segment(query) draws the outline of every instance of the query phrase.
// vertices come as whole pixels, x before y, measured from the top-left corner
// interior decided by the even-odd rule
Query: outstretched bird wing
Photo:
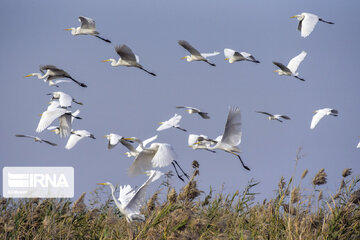
[[[302,51],[300,54],[290,60],[287,66],[287,68],[289,68],[293,74],[295,74],[301,62],[303,61],[307,54],[305,51]]]
[[[197,56],[202,56],[200,52],[190,45],[187,41],[183,40],[179,40],[178,43],[180,45],[192,54],[192,55]]]
[[[81,28],[84,29],[95,30],[96,28],[95,21],[92,19],[87,17],[81,16],[80,15],[79,20],[81,24]]]
[[[131,49],[127,46],[123,44],[123,45],[115,47],[115,50],[121,58],[122,59],[128,61],[138,62],[135,55]]]
[[[225,127],[224,133],[221,142],[222,142],[231,146],[236,146],[240,144],[241,142],[241,138],[242,134],[241,129],[241,116],[240,109],[236,107],[232,107],[229,111],[227,121]]]

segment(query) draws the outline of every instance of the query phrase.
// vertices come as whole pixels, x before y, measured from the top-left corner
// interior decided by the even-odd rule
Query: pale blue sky
[[[296,150],[301,146],[305,155],[300,161],[296,175],[298,179],[304,169],[309,168],[309,175],[302,185],[309,187],[311,179],[319,169],[324,168],[328,175],[328,184],[324,186],[325,192],[334,192],[340,181],[343,168],[351,168],[358,176],[360,150],[355,148],[359,138],[360,109],[358,110],[360,82],[358,78],[360,41],[360,33],[358,13],[360,2],[355,0],[345,1],[208,1],[144,1],[1,1],[0,6],[0,26],[2,30],[0,65],[1,78],[0,99],[3,104],[3,112],[1,120],[0,167],[9,166],[73,166],[75,170],[75,196],[94,190],[98,182],[110,181],[116,184],[141,185],[146,176],[131,178],[125,174],[132,160],[124,155],[126,148],[119,146],[109,152],[106,148],[107,142],[102,136],[111,132],[129,137],[134,136],[144,139],[159,134],[158,141],[172,144],[178,155],[178,161],[188,173],[192,172],[191,162],[196,159],[200,164],[199,187],[207,192],[210,186],[219,192],[224,184],[224,192],[241,191],[251,178],[261,182],[254,190],[263,194],[257,198],[271,197],[281,176],[289,179],[294,170]],[[49,97],[44,94],[58,90],[65,91],[86,105],[80,107],[82,120],[74,122],[73,129],[85,129],[93,133],[97,139],[84,139],[70,151],[64,149],[66,141],[50,132],[43,131],[39,136],[59,144],[55,147],[13,137],[17,133],[34,135],[39,119],[38,114],[46,109]],[[187,137],[189,133],[205,134],[212,138],[222,134],[230,104],[241,108],[243,123],[243,137],[240,146],[242,159],[253,170],[249,172],[243,169],[238,159],[230,154],[219,151],[215,154],[205,151],[194,151],[187,146]],[[188,63],[180,58],[188,53],[176,43],[183,38],[202,52],[221,51],[230,48],[251,53],[262,63],[239,62],[232,64],[225,62],[222,54],[211,59],[218,67],[199,62]],[[85,90],[74,84],[64,84],[58,89],[52,88],[35,78],[23,78],[23,76],[37,71],[41,64],[52,64],[64,69],[76,79],[89,85]],[[143,66],[159,76],[153,77],[137,69],[121,67],[114,68],[101,60],[117,57],[113,46],[118,44],[127,44],[138,55]],[[329,25],[320,22],[308,38],[302,38],[297,30],[297,20],[288,18],[302,12],[310,12],[336,24]],[[273,72],[276,68],[271,61],[286,63],[303,50],[309,53],[298,69],[306,83],[291,77],[279,76]],[[62,29],[79,26],[77,18],[82,15],[93,18],[101,35],[114,43],[109,44],[90,36],[74,36]],[[174,129],[156,133],[157,123],[172,117],[175,112],[184,116],[180,124],[188,133]],[[313,111],[325,107],[339,109],[339,117],[325,117],[313,131],[309,129]],[[174,108],[179,105],[188,105],[201,108],[211,116],[210,121]],[[254,112],[258,110],[288,115],[293,119],[280,124]],[[172,183],[178,188],[185,185],[175,177]]]

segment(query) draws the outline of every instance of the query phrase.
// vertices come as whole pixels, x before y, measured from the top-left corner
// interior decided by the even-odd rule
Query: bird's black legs
[[[293,76],[296,78],[302,81],[304,81],[306,80],[297,76]]]
[[[87,87],[87,85],[76,80],[70,76],[69,79],[70,79],[79,85],[79,86],[83,87]]]
[[[97,35],[93,35],[96,37],[106,42],[111,43],[111,41],[107,39],[101,37]]]
[[[187,130],[179,127],[174,127],[185,132],[187,132]]]
[[[77,104],[82,105],[84,104],[81,102],[77,102],[74,98],[72,101]]]
[[[216,153],[216,151],[209,149],[205,148],[205,150],[210,151],[208,152]]]
[[[184,178],[183,180],[182,176],[180,176],[178,172],[174,163],[173,161],[172,164],[174,168],[179,179],[183,181],[184,183]]]
[[[138,68],[144,71],[153,76],[156,76],[156,74],[149,71],[141,67]]]
[[[204,61],[210,65],[215,67],[216,65],[216,64],[208,62],[209,61]]]
[[[188,174],[186,174],[176,160],[173,160],[173,163],[175,163],[186,177],[188,180],[189,178]]]
[[[242,160],[239,154],[233,153],[235,152],[229,152],[237,156],[239,159],[242,165],[246,170],[250,171],[250,168],[245,165]]]
[[[277,121],[282,122],[284,121],[281,120],[276,118]]]
[[[329,24],[335,24],[332,22],[326,21],[320,18],[319,17],[319,21]]]

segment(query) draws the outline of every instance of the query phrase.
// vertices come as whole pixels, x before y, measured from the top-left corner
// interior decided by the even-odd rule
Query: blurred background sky
[[[251,178],[261,183],[253,190],[260,193],[258,200],[272,196],[282,175],[288,180],[294,172],[296,152],[300,146],[304,156],[299,160],[295,175],[297,184],[303,170],[310,169],[301,186],[311,189],[311,178],[323,167],[328,175],[328,184],[320,188],[326,193],[334,193],[341,180],[341,173],[344,168],[352,168],[355,176],[360,172],[359,162],[360,150],[355,148],[360,139],[359,80],[360,21],[358,17],[360,2],[356,0],[342,1],[309,0],[287,1],[216,1],[212,0],[154,1],[50,1],[1,1],[0,8],[1,45],[0,66],[1,77],[0,100],[2,104],[0,155],[0,167],[11,166],[73,166],[75,170],[75,197],[95,189],[96,183],[108,181],[116,184],[140,186],[147,176],[127,177],[126,170],[134,159],[125,157],[126,149],[120,145],[110,151],[106,149],[108,141],[101,136],[110,133],[116,133],[127,137],[134,136],[144,139],[159,134],[157,141],[171,143],[178,155],[178,161],[188,173],[192,173],[191,162],[196,159],[200,164],[199,188],[207,192],[211,185],[214,191],[230,193],[243,189]],[[83,139],[70,151],[63,149],[67,141],[47,130],[37,136],[58,143],[58,147],[35,143],[29,139],[15,138],[14,134],[35,135],[40,113],[46,109],[50,97],[45,94],[54,91],[64,91],[85,104],[81,106],[73,104],[73,110],[80,109],[83,120],[75,121],[72,127],[76,130],[87,129],[98,139]],[[201,150],[192,150],[187,145],[188,133],[204,134],[213,138],[223,133],[229,106],[237,106],[242,110],[243,136],[240,146],[242,158],[252,172],[245,171],[236,157],[221,150],[215,154]],[[39,65],[52,64],[66,71],[79,81],[87,84],[89,88],[82,88],[75,84],[64,84],[59,88],[51,87],[35,77],[23,78],[28,74],[39,71]],[[140,58],[140,62],[147,69],[156,73],[156,78],[138,69],[122,67],[113,67],[100,61],[118,57],[113,47],[118,44],[127,44]],[[111,45],[91,36],[74,36],[62,29],[79,26],[78,15],[93,18],[102,37],[111,39]],[[218,66],[212,67],[202,62],[189,62],[179,59],[188,53],[177,44],[177,40],[186,40],[201,52],[218,51],[222,54],[210,59]],[[311,35],[304,39],[297,30],[298,21],[289,17],[303,12],[310,12],[336,24],[330,25],[319,22]],[[303,50],[309,53],[298,69],[305,83],[292,77],[278,76],[272,61],[286,63]],[[224,47],[252,53],[262,63],[240,62],[230,64],[224,60],[223,51]],[[187,133],[174,129],[157,132],[158,122],[169,119],[175,112],[182,115],[181,127],[188,129]],[[339,117],[324,117],[313,131],[309,129],[314,110],[329,107],[339,110]],[[211,119],[205,120],[174,107],[184,105],[197,107],[210,114]],[[271,121],[254,111],[263,111],[288,115],[293,119],[282,123]],[[178,189],[185,185],[174,176],[171,183]],[[174,169],[167,167],[163,172]]]

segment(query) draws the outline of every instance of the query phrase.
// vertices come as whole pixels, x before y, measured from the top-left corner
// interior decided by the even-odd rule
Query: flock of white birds
[[[182,169],[176,159],[176,154],[172,146],[167,143],[155,143],[157,135],[143,141],[135,137],[124,137],[113,132],[104,136],[108,141],[108,149],[110,150],[120,143],[129,150],[125,154],[129,157],[133,157],[134,161],[128,170],[128,175],[133,176],[145,173],[150,177],[137,191],[128,185],[121,186],[118,199],[114,195],[115,187],[109,182],[99,184],[111,187],[112,196],[116,205],[129,222],[134,221],[144,221],[145,217],[139,211],[145,200],[146,190],[149,184],[160,178],[164,174],[153,168],[160,168],[172,165],[180,179],[184,181],[183,176],[190,178]],[[46,110],[41,114],[41,118],[36,129],[37,134],[48,129],[63,138],[68,138],[65,148],[71,150],[81,139],[88,138],[96,139],[88,130],[72,130],[72,124],[75,119],[79,120],[80,110],[70,111],[72,103],[84,105],[73,97],[61,91],[51,92],[51,100]],[[205,135],[188,134],[188,146],[194,149],[201,149],[213,152],[221,150],[237,156],[244,168],[250,171],[241,158],[238,146],[241,142],[241,114],[239,108],[230,106],[223,134],[215,138],[210,138]],[[42,80],[50,86],[59,87],[59,84],[73,82],[82,87],[87,87],[87,85],[76,80],[64,70],[52,65],[40,66],[40,73],[34,73],[24,76],[29,77],[34,76]],[[126,45],[115,46],[115,51],[120,56],[118,60],[111,58],[102,62],[111,62],[111,66],[122,66],[138,68],[153,76],[157,75],[145,69],[139,62],[139,57]],[[334,24],[324,20],[313,14],[303,13],[292,17],[299,21],[298,28],[304,38],[310,35],[319,21],[329,24]],[[291,59],[287,65],[277,62],[272,63],[280,68],[274,71],[280,75],[292,76],[302,81],[297,70],[300,64],[308,54],[303,50],[300,54]],[[80,27],[64,29],[71,31],[71,35],[90,35],[98,38],[111,44],[111,41],[100,36],[96,30],[95,21],[91,18],[79,16]],[[181,40],[177,43],[191,54],[183,57],[189,62],[196,61],[202,61],[212,66],[217,66],[213,63],[209,62],[209,58],[220,54],[219,52],[201,53],[185,40]],[[239,61],[249,61],[255,63],[261,63],[249,53],[224,48],[225,59],[231,63]],[[168,120],[158,123],[161,125],[155,130],[160,131],[172,128],[188,131],[180,126],[181,115],[176,114]],[[330,108],[324,108],[315,111],[310,126],[312,130],[325,115],[338,116],[338,111]],[[190,114],[197,114],[203,119],[210,119],[209,114],[197,108],[188,106],[177,106],[176,109],[184,109]],[[280,114],[272,114],[262,111],[256,111],[261,114],[267,115],[269,120],[276,120],[280,122],[291,119],[287,116]],[[32,138],[37,142],[43,142],[53,146],[58,145],[35,136],[17,134],[16,137]],[[50,126],[57,119],[58,125]],[[360,142],[357,147],[360,148]],[[178,170],[182,172],[181,176]]]

